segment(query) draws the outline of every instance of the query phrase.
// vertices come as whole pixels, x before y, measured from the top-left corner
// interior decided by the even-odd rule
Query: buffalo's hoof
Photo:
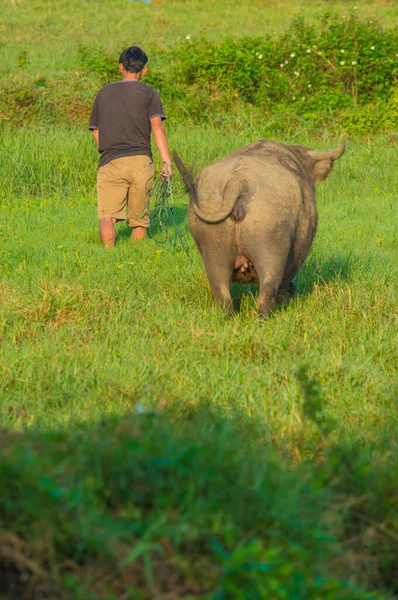
[[[292,297],[297,295],[300,294],[300,291],[294,282],[293,281],[289,284],[288,294]]]

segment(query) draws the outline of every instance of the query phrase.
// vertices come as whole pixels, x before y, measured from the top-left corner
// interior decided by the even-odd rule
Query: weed
[[[25,69],[30,63],[28,52],[25,48],[19,52],[17,56],[17,64],[20,70],[21,69]]]

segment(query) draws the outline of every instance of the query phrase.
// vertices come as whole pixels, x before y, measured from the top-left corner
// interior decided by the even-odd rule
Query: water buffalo
[[[267,316],[284,297],[307,256],[315,236],[317,224],[317,213],[315,199],[315,182],[324,180],[331,171],[334,161],[342,156],[345,150],[344,140],[332,151],[314,151],[300,145],[289,145],[267,140],[259,140],[233,152],[221,160],[203,169],[195,180],[178,155],[174,153],[174,160],[190,195],[188,215],[189,227],[203,260],[210,285],[217,303],[229,312],[233,310],[230,291],[231,280],[260,283],[257,304],[260,315]]]

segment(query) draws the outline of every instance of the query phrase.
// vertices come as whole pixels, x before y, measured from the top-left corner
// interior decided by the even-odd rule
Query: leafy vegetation
[[[384,30],[377,22],[362,20],[353,13],[344,18],[334,13],[325,12],[317,26],[307,23],[302,16],[295,19],[286,33],[279,36],[229,38],[214,42],[203,36],[193,40],[189,35],[166,51],[154,48],[151,53],[153,65],[145,80],[160,91],[170,117],[196,122],[210,122],[221,125],[225,122],[224,114],[251,111],[251,119],[261,124],[269,122],[274,116],[303,118],[311,128],[333,122],[344,127],[348,133],[377,133],[395,130],[398,122],[396,104],[398,64],[398,28]],[[92,98],[97,86],[119,78],[116,56],[122,47],[109,53],[101,44],[78,46],[76,50],[81,71],[78,75],[70,73],[54,79],[32,78],[2,90],[3,115],[10,121],[23,122],[35,120],[40,123],[54,123],[60,120],[81,125],[86,124]],[[17,61],[21,70],[30,63],[26,48],[18,54]]]
[[[0,554],[3,564],[3,591],[16,599],[51,592],[60,598],[117,598],[121,589],[128,589],[126,597],[148,599],[172,593],[177,598],[277,598],[366,600],[384,597],[359,590],[357,583],[397,585],[393,556],[394,536],[392,511],[397,499],[393,473],[383,461],[372,458],[373,468],[368,468],[369,451],[351,446],[330,449],[325,465],[303,465],[292,468],[280,461],[266,443],[251,445],[243,435],[213,416],[193,415],[193,422],[177,426],[154,414],[104,423],[91,430],[2,436],[0,499]],[[22,541],[28,527],[31,533],[28,543]]]
[[[388,102],[393,86],[397,84],[398,64],[398,30],[384,30],[375,23],[362,21],[352,14],[347,19],[328,12],[324,14],[318,26],[310,25],[301,17],[296,19],[286,33],[278,38],[228,38],[218,43],[211,42],[205,38],[184,40],[168,54],[168,61],[175,67],[167,71],[159,69],[152,74],[152,80],[171,103],[182,104],[184,114],[197,121],[212,118],[218,113],[233,110],[243,102],[257,108],[259,121],[275,112],[299,114],[312,123],[317,123],[327,115],[365,103]],[[398,125],[392,108],[387,104],[384,108],[392,114],[383,124],[392,129]]]

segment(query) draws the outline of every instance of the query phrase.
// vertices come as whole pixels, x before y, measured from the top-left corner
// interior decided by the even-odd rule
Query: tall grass
[[[72,129],[65,130],[54,127],[45,127],[21,130],[2,127],[0,131],[1,170],[4,183],[1,193],[9,198],[17,196],[30,196],[45,197],[56,195],[68,196],[78,193],[86,193],[91,190],[95,179],[95,163],[96,155],[90,133],[82,130]]]

